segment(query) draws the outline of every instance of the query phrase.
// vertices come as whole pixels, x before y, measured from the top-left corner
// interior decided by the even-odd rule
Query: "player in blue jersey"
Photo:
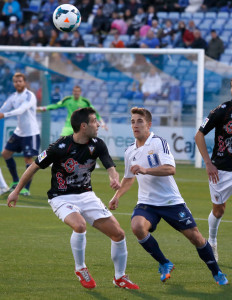
[[[217,236],[219,225],[225,210],[227,200],[232,194],[232,117],[232,99],[220,105],[211,111],[200,127],[195,137],[195,140],[206,166],[206,171],[208,175],[210,192],[212,204],[212,210],[209,215],[208,219],[209,229],[209,242],[211,245],[216,259],[218,260],[217,243]],[[205,136],[215,128],[214,146],[211,159],[210,159],[206,145]],[[232,92],[232,79],[231,81],[231,94]]]
[[[79,279],[83,287],[91,289],[97,285],[91,276],[85,264],[86,232],[86,222],[111,238],[111,257],[113,261],[115,269],[115,275],[113,282],[117,287],[129,289],[140,289],[137,285],[130,281],[128,277],[125,273],[127,258],[127,249],[124,231],[121,228],[117,220],[96,195],[92,190],[91,179],[91,173],[94,169],[96,164],[96,159],[99,157],[103,165],[107,170],[109,177],[111,188],[116,189],[120,188],[119,175],[116,171],[114,163],[103,140],[97,137],[98,129],[100,125],[97,120],[95,111],[92,107],[78,109],[71,115],[71,123],[74,133],[70,135],[62,137],[48,147],[49,148],[41,153],[23,175],[14,191],[8,196],[8,207],[15,206],[18,199],[18,195],[23,187],[32,177],[34,173],[40,169],[46,168],[52,163],[52,172],[51,187],[48,193],[48,201],[56,215],[65,223],[70,226],[73,230],[71,237],[71,246],[75,263],[75,274]]]
[[[135,143],[128,147],[125,153],[125,173],[120,187],[115,194],[109,204],[109,208],[113,210],[118,207],[119,199],[122,195],[130,189],[136,178],[139,186],[138,201],[131,218],[131,224],[132,230],[137,238],[139,243],[153,258],[159,262],[159,271],[161,274],[161,281],[165,282],[170,276],[171,271],[174,269],[174,264],[168,259],[164,255],[155,239],[150,232],[155,231],[158,224],[162,218],[175,229],[179,231],[195,246],[200,257],[206,263],[218,285],[224,285],[228,283],[226,276],[221,271],[215,259],[211,246],[199,231],[192,215],[180,193],[173,177],[175,173],[175,161],[166,140],[153,134],[150,130],[152,123],[152,117],[150,112],[143,108],[131,108],[131,123],[133,132],[135,139]]]

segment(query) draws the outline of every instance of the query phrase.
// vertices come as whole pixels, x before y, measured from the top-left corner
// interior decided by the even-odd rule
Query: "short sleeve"
[[[199,131],[206,135],[222,121],[225,109],[224,111],[221,107],[221,105],[210,112],[207,118],[206,117],[199,129]]]
[[[155,142],[155,151],[158,155],[158,159],[159,159],[161,165],[166,165],[164,164],[172,165],[174,168],[175,166],[175,161],[173,156],[170,150],[170,148],[166,140],[165,140],[161,138],[157,138]]]
[[[38,156],[35,160],[35,162],[41,169],[45,169],[46,168],[53,163],[56,159],[56,153],[54,149],[54,144],[52,144],[47,148],[49,149],[45,150],[41,153]]]

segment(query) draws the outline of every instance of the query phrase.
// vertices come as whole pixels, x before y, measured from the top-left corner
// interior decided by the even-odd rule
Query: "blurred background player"
[[[81,90],[80,86],[77,86],[77,85],[73,87],[73,94],[69,96],[64,97],[62,100],[56,103],[45,106],[41,106],[37,107],[37,111],[43,112],[44,111],[53,110],[66,107],[67,111],[67,116],[64,127],[63,128],[61,134],[61,136],[66,136],[74,133],[70,122],[72,113],[76,110],[80,108],[91,107],[95,109],[94,107],[88,99],[81,96]],[[107,129],[107,127],[104,121],[96,111],[96,116],[98,121],[99,121],[102,128]]]
[[[2,155],[6,162],[8,168],[12,177],[13,181],[10,185],[10,189],[13,190],[18,183],[19,179],[16,166],[16,163],[13,157],[14,152],[23,152],[26,168],[30,166],[33,161],[33,156],[38,155],[40,144],[40,134],[39,128],[36,117],[36,108],[37,102],[36,97],[33,92],[27,89],[26,84],[26,78],[24,74],[20,73],[15,73],[13,77],[13,84],[16,90],[16,92],[9,96],[0,109],[0,119],[17,116],[17,126],[13,134],[8,141],[2,153]],[[31,194],[29,190],[31,182],[28,182],[26,186],[21,190],[20,194],[27,196]]]
[[[18,195],[25,184],[30,181],[34,173],[41,169],[45,169],[52,163],[52,171],[51,188],[48,192],[48,201],[57,217],[73,229],[70,241],[75,263],[75,274],[79,279],[83,287],[90,289],[95,288],[96,284],[89,272],[85,263],[86,235],[86,222],[103,233],[111,239],[111,257],[113,261],[115,269],[115,276],[113,280],[114,285],[120,288],[131,289],[140,289],[137,285],[131,282],[125,272],[128,256],[125,234],[116,219],[92,190],[91,179],[91,174],[95,167],[97,157],[99,157],[108,173],[111,188],[116,190],[120,187],[119,176],[105,144],[97,135],[99,126],[95,112],[91,107],[79,109],[72,114],[71,119],[71,123],[74,133],[70,135],[62,137],[52,144],[36,158],[35,162],[24,173],[17,187],[8,197],[8,207],[15,206],[18,199]]]
[[[118,206],[119,198],[130,189],[136,178],[139,186],[138,201],[134,209],[131,220],[131,226],[133,232],[137,238],[139,243],[155,260],[159,262],[159,273],[161,273],[161,281],[164,282],[170,278],[170,273],[174,268],[174,264],[165,257],[154,237],[149,233],[156,230],[156,228],[161,219],[164,219],[170,226],[179,231],[195,246],[199,256],[206,264],[218,285],[226,285],[228,281],[225,274],[222,273],[215,259],[211,246],[199,231],[192,215],[180,193],[173,177],[175,173],[175,163],[174,158],[166,141],[149,130],[152,124],[152,116],[150,112],[143,108],[135,107],[131,109],[131,125],[135,139],[135,143],[128,147],[125,153],[125,174],[120,187],[109,204],[109,209],[116,209]]]
[[[1,168],[0,169],[0,195],[1,195],[9,191],[9,188],[3,176]]]
[[[231,128],[232,120],[231,109],[232,111],[232,99],[220,105],[211,111],[199,129],[195,137],[195,140],[206,166],[206,171],[208,175],[210,192],[212,204],[212,210],[209,215],[208,219],[209,231],[209,242],[211,245],[216,259],[218,260],[217,241],[217,235],[220,222],[225,211],[226,203],[227,199],[232,195],[232,138],[231,136],[232,132]],[[214,140],[215,142],[211,159],[210,159],[205,140],[205,135],[215,128],[215,136]],[[231,87],[231,95],[232,93],[232,79],[230,83]]]

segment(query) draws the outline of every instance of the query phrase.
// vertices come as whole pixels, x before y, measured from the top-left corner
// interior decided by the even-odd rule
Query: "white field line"
[[[17,205],[16,208],[18,207],[19,208],[23,208],[40,209],[47,209],[51,210],[51,208],[46,206],[45,207],[43,206],[33,206],[21,205]],[[118,215],[122,215],[131,216],[132,213],[125,213],[117,212],[113,212],[113,214]],[[194,218],[195,220],[202,221],[208,221],[208,219],[200,218]],[[221,222],[228,223],[232,223],[232,220],[223,220],[222,218]],[[8,206],[5,204],[0,204],[0,206]]]

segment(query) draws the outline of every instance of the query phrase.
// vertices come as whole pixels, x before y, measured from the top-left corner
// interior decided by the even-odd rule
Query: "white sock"
[[[125,237],[124,239],[118,242],[111,240],[111,257],[114,264],[115,272],[115,278],[118,279],[124,275],[125,275],[125,271],[127,262],[127,255],[128,255],[126,242]]]
[[[75,263],[75,269],[78,270],[83,269],[81,268],[86,268],[85,262],[85,258],[86,240],[86,232],[82,233],[77,233],[73,231],[70,241],[72,251]]]
[[[0,188],[4,188],[8,187],[6,183],[2,173],[1,168],[0,169]]]
[[[214,216],[212,211],[211,211],[208,218],[209,230],[209,243],[212,244],[216,244],[217,242],[217,236],[218,228],[222,218],[217,218]]]

